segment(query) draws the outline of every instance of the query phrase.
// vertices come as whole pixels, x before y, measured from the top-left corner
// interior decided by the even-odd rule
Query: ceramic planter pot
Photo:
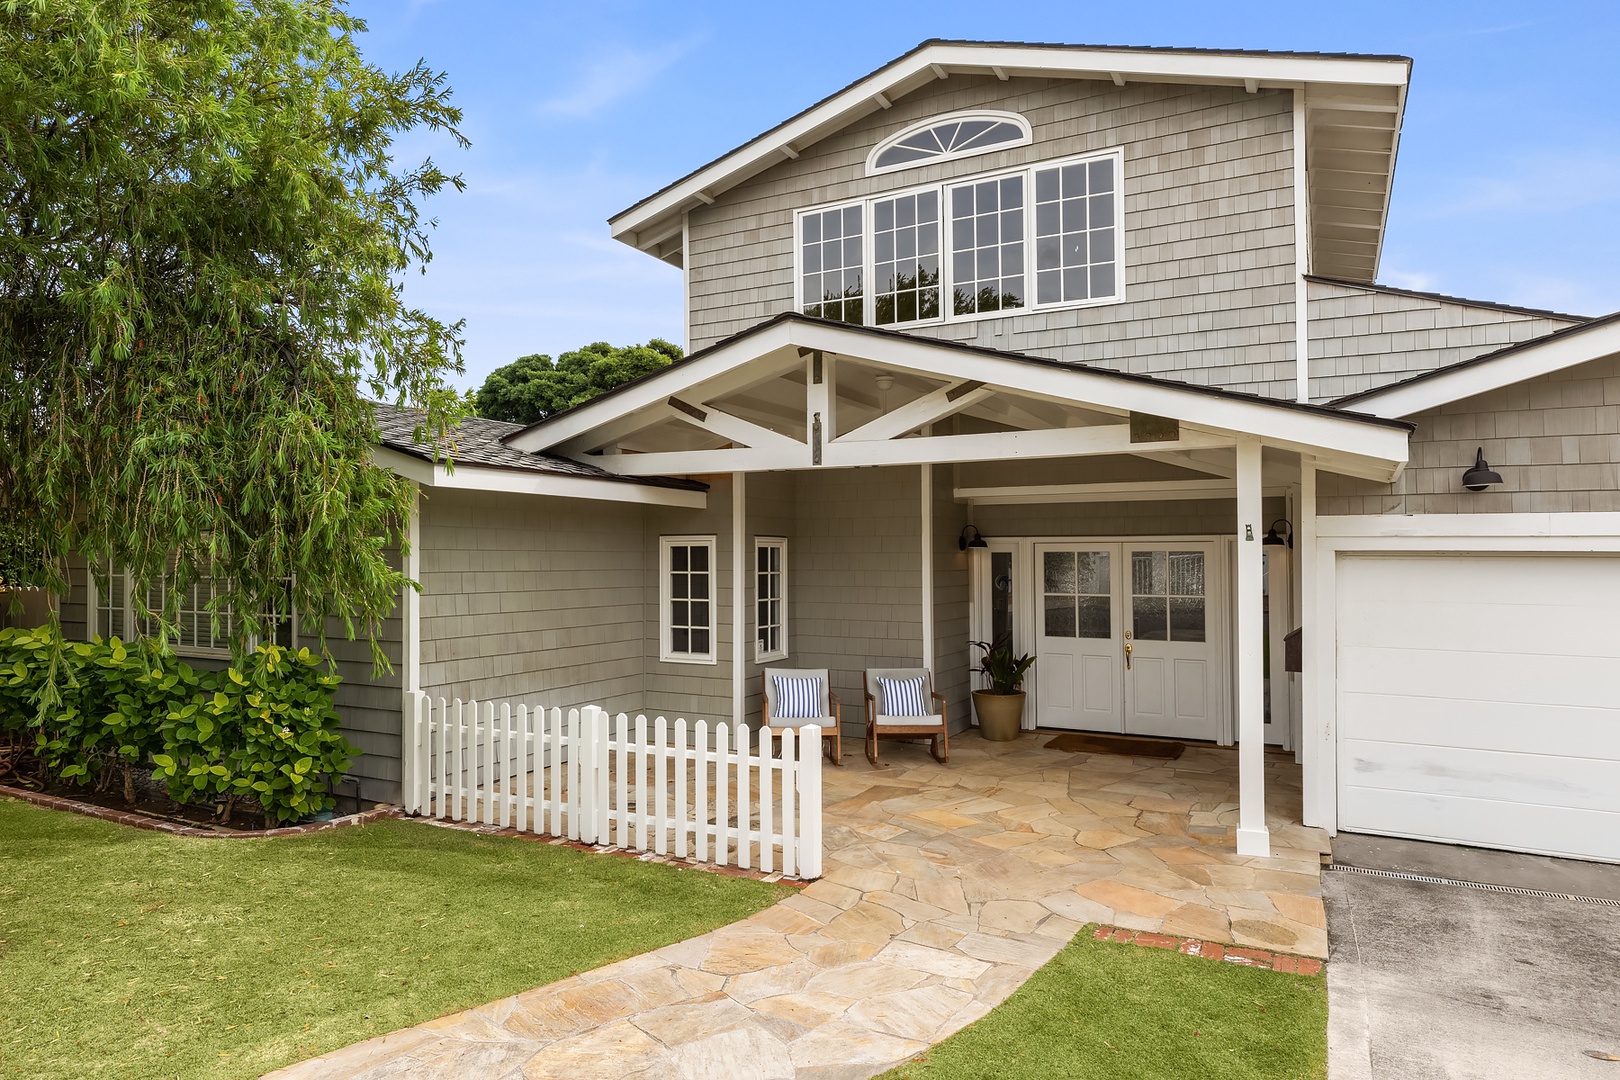
[[[1021,690],[1010,694],[995,694],[984,689],[971,692],[982,737],[989,741],[1011,741],[1018,738],[1026,694]]]

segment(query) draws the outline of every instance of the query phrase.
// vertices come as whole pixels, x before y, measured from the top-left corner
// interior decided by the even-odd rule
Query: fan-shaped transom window
[[[867,173],[876,173],[989,152],[994,150],[1027,144],[1031,141],[1030,127],[1024,117],[1013,113],[976,111],[935,117],[903,130],[880,143],[868,158]]]

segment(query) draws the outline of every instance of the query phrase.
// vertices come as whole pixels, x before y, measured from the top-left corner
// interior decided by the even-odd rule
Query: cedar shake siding
[[[1318,488],[1318,512],[1325,515],[1620,512],[1620,357],[1608,357],[1469,398],[1411,417],[1418,425],[1411,439],[1410,463],[1396,484],[1384,485],[1323,473]],[[1460,479],[1480,446],[1505,483],[1482,492],[1463,491]]]
[[[954,75],[913,93],[718,196],[716,203],[689,212],[688,265],[691,349],[699,349],[794,307],[794,212],[800,209],[1114,147],[1124,151],[1125,302],[906,328],[905,332],[1284,397],[1294,396],[1292,102],[1289,91],[1244,92],[1242,88],[1030,78]],[[866,177],[864,163],[873,146],[895,130],[934,115],[975,107],[1020,112],[1033,125],[1032,145]]]
[[[1311,386],[1311,401],[1324,402],[1374,389],[1581,323],[1582,319],[1566,316],[1312,279],[1308,283]]]

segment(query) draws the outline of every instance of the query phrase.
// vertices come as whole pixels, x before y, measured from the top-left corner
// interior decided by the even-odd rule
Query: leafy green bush
[[[344,774],[357,751],[340,735],[332,691],[341,679],[307,648],[295,652],[275,645],[260,645],[241,666],[205,673],[147,646],[111,641],[65,642],[44,629],[0,631],[0,728],[13,742],[25,741],[44,773],[76,783],[107,782],[115,769],[123,778],[126,799],[134,799],[134,769],[151,764],[153,778],[165,783],[171,797],[182,804],[223,801],[226,817],[238,801],[257,802],[271,822],[288,822],[331,807],[329,783]],[[59,701],[41,705],[54,664]]]

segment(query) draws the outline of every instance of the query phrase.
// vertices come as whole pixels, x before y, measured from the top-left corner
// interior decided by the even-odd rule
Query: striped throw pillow
[[[918,676],[908,679],[895,679],[879,677],[883,695],[884,715],[895,717],[920,717],[930,715],[923,698],[924,677]]]
[[[780,719],[818,719],[822,717],[821,702],[822,679],[818,677],[772,676],[776,699],[773,716]]]

